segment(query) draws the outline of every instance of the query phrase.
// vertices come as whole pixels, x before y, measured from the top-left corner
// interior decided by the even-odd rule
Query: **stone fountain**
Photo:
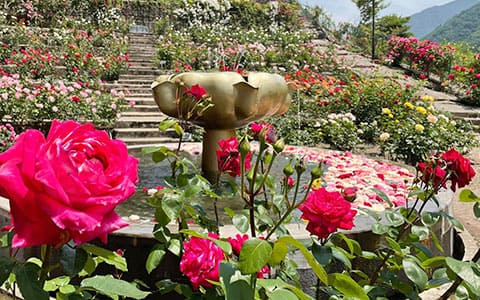
[[[257,121],[270,116],[286,112],[290,104],[289,86],[281,75],[258,72],[251,72],[244,76],[235,72],[188,72],[177,74],[159,76],[152,84],[154,98],[161,111],[169,116],[181,119],[188,115],[187,109],[193,105],[182,105],[178,100],[178,95],[184,92],[182,85],[189,87],[196,85],[202,86],[211,98],[213,106],[202,113],[189,118],[191,122],[205,129],[203,139],[202,162],[202,171],[205,177],[211,179],[216,178],[218,171],[216,155],[215,151],[218,147],[218,141],[228,138],[235,134],[235,129],[240,128],[251,122]]]

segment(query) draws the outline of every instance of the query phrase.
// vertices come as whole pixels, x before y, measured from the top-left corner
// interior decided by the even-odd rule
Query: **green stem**
[[[42,245],[42,266],[39,278],[39,282],[41,287],[43,288],[45,282],[48,276],[49,271],[50,267],[50,262],[52,251],[52,246],[50,245]]]

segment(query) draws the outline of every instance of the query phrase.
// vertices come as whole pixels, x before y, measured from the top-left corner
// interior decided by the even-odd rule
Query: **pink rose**
[[[272,124],[266,123],[260,123],[252,122],[250,125],[250,129],[253,136],[255,140],[260,140],[260,138],[264,138],[267,143],[273,144],[277,141],[276,131]]]
[[[241,175],[240,162],[240,158],[241,160],[239,149],[238,150],[239,144],[237,139],[234,135],[230,139],[226,140],[222,140],[217,143],[221,148],[216,150],[217,156],[218,168],[220,172],[224,172],[229,174],[234,177]],[[251,152],[248,152],[245,158],[245,170],[250,169]]]
[[[190,240],[183,243],[184,247],[184,252],[180,264],[180,271],[188,277],[193,285],[194,289],[198,289],[199,286],[208,287],[212,287],[212,284],[208,281],[219,281],[219,268],[221,261],[225,259],[225,256],[223,250],[213,242],[207,239],[195,237],[191,237]],[[209,232],[209,236],[218,240],[218,236]]]
[[[312,190],[307,197],[306,201],[298,208],[303,212],[301,218],[308,221],[308,224],[306,229],[319,238],[327,238],[329,234],[341,229],[352,229],[354,225],[353,220],[357,212],[351,208],[351,204],[343,198],[339,192],[329,192],[324,188]]]
[[[137,180],[137,159],[129,155],[124,142],[110,139],[107,132],[96,130],[92,124],[82,124],[72,121],[61,122],[54,120],[47,138],[38,130],[28,130],[20,135],[15,145],[0,155],[0,195],[9,199],[14,230],[13,247],[27,247],[45,244],[60,246],[72,239],[77,245],[98,237],[106,243],[107,234],[128,225],[114,212],[114,208],[134,193]]]

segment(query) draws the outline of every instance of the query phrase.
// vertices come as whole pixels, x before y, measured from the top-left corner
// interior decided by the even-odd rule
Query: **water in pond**
[[[151,154],[143,155],[140,150],[131,150],[130,153],[139,159],[139,182],[137,186],[137,193],[118,207],[117,212],[123,216],[137,215],[144,219],[151,219],[154,215],[155,209],[146,202],[147,196],[142,187],[153,188],[159,185],[164,187],[164,178],[171,176],[171,169],[167,160],[160,163],[154,163],[151,159]],[[239,211],[244,209],[244,202],[238,197],[219,199],[217,205],[219,212],[223,212],[225,207],[229,207],[235,211]],[[283,175],[283,168],[288,162],[287,158],[281,157],[276,160],[272,169],[271,174],[279,180]],[[205,197],[204,199],[194,199],[207,213],[213,217],[213,203],[212,199]],[[200,165],[200,153],[195,153],[193,157],[197,164]],[[301,186],[305,185],[309,179],[309,174],[303,175],[304,181]],[[228,221],[229,217],[222,213],[221,220],[223,223]]]

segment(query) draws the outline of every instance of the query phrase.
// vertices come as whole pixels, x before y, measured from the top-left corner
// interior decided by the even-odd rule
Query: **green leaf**
[[[112,265],[117,269],[124,272],[128,271],[126,260],[126,259],[115,252],[96,246],[89,244],[85,244],[80,247],[82,248],[87,252],[93,255],[95,255],[101,258],[106,263]]]
[[[288,290],[284,289],[276,289],[269,295],[269,299],[276,300],[298,300],[297,296],[295,294]]]
[[[374,223],[371,228],[373,233],[378,235],[382,235],[388,232],[388,226],[378,223]]]
[[[75,286],[68,284],[66,285],[60,286],[59,291],[64,294],[71,294],[75,292],[76,290]]]
[[[403,259],[402,263],[405,273],[410,280],[416,285],[418,286],[420,290],[424,290],[426,286],[428,281],[428,277],[422,267],[418,264],[417,260],[412,257],[407,257]]]
[[[243,233],[247,232],[249,228],[249,222],[248,217],[242,214],[235,214],[232,219],[232,222],[236,229]]]
[[[391,209],[393,206],[393,205],[389,198],[387,194],[381,190],[374,188],[371,189],[382,199],[382,200],[388,204]]]
[[[385,214],[387,220],[395,227],[402,225],[405,221],[404,217],[403,216],[400,212],[396,211],[387,211]]]
[[[151,250],[147,258],[145,268],[146,266],[147,273],[150,274],[161,262],[166,252],[165,250],[159,248]]]
[[[339,247],[333,247],[332,249],[332,253],[334,257],[345,265],[348,269],[352,269],[352,264],[350,260],[350,258],[353,258],[353,256],[351,255],[345,250]]]
[[[480,273],[475,268],[475,264],[471,262],[467,262],[459,261],[455,259],[450,257],[445,257],[445,261],[448,267],[461,278],[464,280],[464,281],[475,295],[480,296]]]
[[[468,189],[462,189],[459,195],[459,201],[462,202],[480,202],[480,198],[472,191]]]
[[[440,215],[436,212],[423,212],[421,216],[421,220],[424,225],[430,227],[436,224],[437,224],[440,219]]]
[[[184,131],[182,127],[177,123],[175,124],[174,125],[174,129],[176,133],[178,136],[182,136],[184,133]]]
[[[464,229],[464,228],[460,221],[454,217],[443,211],[440,214],[447,219],[448,219],[451,224],[461,231],[465,230]]]
[[[227,300],[250,300],[255,299],[254,294],[254,292],[250,285],[244,280],[240,279],[240,280],[235,281],[230,284],[229,294],[227,295],[231,296],[225,299]]]
[[[1,287],[6,280],[7,280],[15,265],[15,260],[13,259],[9,256],[2,256],[4,255],[0,256],[0,285]]]
[[[173,127],[174,126],[178,123],[177,120],[173,119],[164,119],[158,126],[159,130],[164,131],[168,129]]]
[[[288,246],[284,243],[280,243],[276,241],[273,246],[273,250],[269,260],[268,264],[273,267],[279,265],[283,260],[287,254],[288,252]]]
[[[47,292],[42,289],[44,288],[39,285],[38,275],[40,270],[38,266],[32,263],[27,263],[25,264],[17,264],[13,270],[15,274],[16,281],[21,292],[25,300],[48,300],[49,296]]]
[[[159,151],[161,151],[162,147],[165,147],[163,146],[161,147],[145,147],[141,149],[141,153],[144,155],[153,153]]]
[[[181,241],[177,239],[171,239],[169,243],[168,250],[177,256],[180,256],[181,252]]]
[[[254,274],[258,272],[261,268],[267,264],[269,260],[272,253],[272,248],[267,241],[254,238],[252,238],[244,242],[240,252],[238,266],[240,271],[244,274]]]
[[[424,226],[413,225],[411,230],[413,234],[417,235],[420,241],[427,239],[429,236],[429,228],[428,228]]]
[[[435,256],[437,257],[433,257],[422,262],[422,267],[427,268],[437,268],[444,265],[445,261],[445,257],[443,256]]]
[[[285,243],[293,246],[300,250],[300,251],[303,255],[310,266],[316,275],[320,280],[323,284],[328,285],[328,279],[327,274],[323,267],[319,264],[313,256],[303,244],[297,240],[290,236],[283,236],[276,241],[278,242]]]
[[[362,250],[360,244],[355,240],[348,238],[345,234],[341,233],[337,233],[336,236],[342,239],[346,244],[351,255],[352,254],[360,254]]]
[[[398,242],[393,239],[389,237],[385,237],[385,238],[387,242],[391,248],[393,250],[394,250],[397,255],[403,255],[401,247]]]
[[[67,275],[73,276],[77,274],[83,269],[86,263],[88,255],[84,249],[80,248],[76,248],[69,243],[62,246],[61,250],[61,254],[60,261],[62,265],[63,269]]]
[[[369,300],[368,296],[361,286],[354,280],[349,276],[345,274],[334,273],[328,275],[328,280],[329,284],[341,293],[344,297],[354,299],[365,300]]]
[[[135,299],[143,299],[151,293],[142,291],[130,283],[119,279],[114,278],[110,275],[104,276],[98,275],[93,277],[84,279],[81,283],[81,287],[87,288],[91,288],[105,295],[109,296],[113,298],[112,296],[118,296],[127,297]]]
[[[183,197],[186,199],[191,198],[195,196],[199,193],[201,192],[202,188],[198,185],[189,185],[185,190],[184,188]]]
[[[474,214],[477,219],[480,220],[480,202],[478,202],[474,204],[473,209]]]
[[[308,295],[300,289],[294,286],[290,285],[285,285],[284,288],[292,291],[296,296],[299,300],[313,300],[313,298],[312,297]]]
[[[331,247],[323,245],[320,245],[315,242],[312,245],[312,253],[315,258],[321,265],[325,267],[325,266],[329,265],[333,257],[333,255]]]
[[[164,197],[164,199],[162,202],[162,208],[166,215],[170,220],[176,220],[179,215],[182,208],[182,205],[178,198],[172,197]]]

